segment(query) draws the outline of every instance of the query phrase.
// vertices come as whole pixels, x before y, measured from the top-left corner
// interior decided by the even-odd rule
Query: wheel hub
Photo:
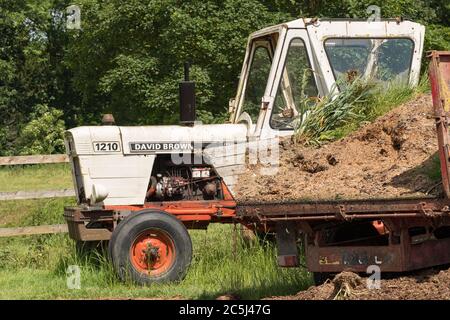
[[[173,264],[175,260],[175,253],[173,241],[165,232],[159,230],[157,231],[152,230],[141,233],[136,239],[131,247],[130,256],[132,264],[139,272],[154,276],[157,276],[167,271]]]

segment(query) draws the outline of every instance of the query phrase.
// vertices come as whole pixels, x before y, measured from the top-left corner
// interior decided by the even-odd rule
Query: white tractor
[[[210,222],[234,222],[236,203],[233,196],[234,185],[238,182],[237,175],[245,169],[248,142],[268,141],[278,137],[292,135],[295,128],[295,120],[299,115],[298,103],[306,96],[314,100],[339,90],[336,81],[341,78],[359,76],[386,82],[392,81],[415,85],[419,79],[425,28],[419,24],[399,19],[368,22],[353,20],[300,19],[266,28],[251,34],[249,38],[236,96],[229,104],[230,123],[208,125],[195,122],[195,103],[194,86],[186,71],[186,79],[180,85],[181,125],[141,126],[120,126],[110,125],[77,127],[67,131],[65,136],[67,152],[70,157],[78,206],[64,209],[72,239],[85,242],[109,240],[109,251],[112,261],[122,278],[128,275],[136,282],[144,283],[183,279],[191,259],[192,248],[187,228],[206,228]]]

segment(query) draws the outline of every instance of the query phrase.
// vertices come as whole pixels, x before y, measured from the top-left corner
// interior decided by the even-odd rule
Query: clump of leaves
[[[332,93],[320,99],[313,105],[310,99],[304,99],[301,103],[301,111],[297,120],[294,137],[296,142],[307,144],[317,145],[324,141],[328,141],[334,138],[334,132],[337,128],[342,127],[350,123],[363,120],[366,114],[366,106],[371,98],[371,93],[376,85],[372,82],[358,78],[347,84],[341,80],[336,84],[340,89],[339,94],[334,86]]]
[[[63,136],[65,129],[65,124],[62,119],[63,113],[61,110],[51,108],[46,105],[37,105],[31,117],[32,120],[22,128],[19,135],[17,147],[18,153],[24,155],[41,154],[64,153],[64,140]]]

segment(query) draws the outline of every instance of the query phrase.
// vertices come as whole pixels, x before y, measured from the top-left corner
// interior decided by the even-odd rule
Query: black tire
[[[182,280],[185,276],[192,259],[192,246],[191,239],[187,230],[183,224],[173,216],[163,212],[154,210],[144,210],[135,213],[129,216],[120,223],[114,231],[111,238],[109,246],[110,257],[115,269],[120,277],[123,281],[130,280],[138,284],[143,285],[154,283],[170,282]],[[136,264],[137,258],[132,259],[132,252],[135,247],[136,241],[142,237],[146,238],[154,234],[160,234],[168,243],[172,253],[170,257],[167,267],[162,273],[154,274],[148,274],[155,271],[150,268],[149,271],[141,269]]]

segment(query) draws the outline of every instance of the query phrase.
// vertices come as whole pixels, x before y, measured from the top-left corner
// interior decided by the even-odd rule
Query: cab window
[[[295,129],[295,125],[299,118],[313,105],[318,94],[318,90],[315,81],[313,72],[309,60],[305,44],[303,40],[299,38],[295,38],[291,42],[288,49],[286,60],[281,79],[275,99],[272,113],[270,121],[270,125],[273,129],[284,130],[290,130]]]
[[[394,81],[406,84],[409,80],[414,44],[411,39],[401,38],[384,39],[380,38],[364,39],[357,39],[335,38],[325,40],[325,49],[327,54],[336,80],[343,78],[365,77],[372,80],[385,82],[390,81]]]
[[[259,115],[261,104],[261,100],[264,94],[271,66],[271,59],[267,47],[263,46],[257,46],[255,49],[249,72],[243,104],[242,109],[243,112],[247,112],[250,116],[253,122],[256,123]]]

